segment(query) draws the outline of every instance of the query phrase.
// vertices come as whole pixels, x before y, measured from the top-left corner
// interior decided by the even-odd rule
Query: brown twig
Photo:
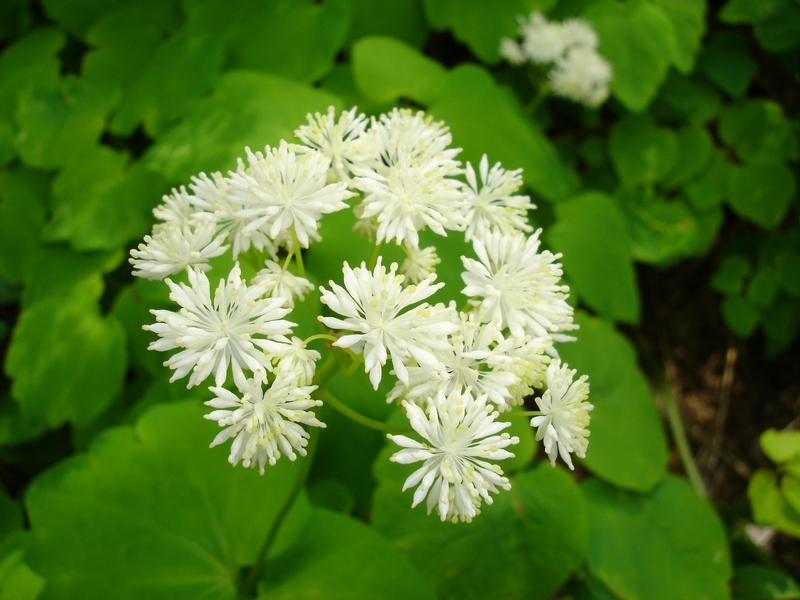
[[[710,453],[706,462],[706,471],[709,473],[713,472],[717,467],[722,449],[722,444],[724,436],[724,429],[728,411],[733,383],[736,363],[738,354],[735,344],[731,343],[727,350],[720,392],[720,396],[718,408],[716,413]]]

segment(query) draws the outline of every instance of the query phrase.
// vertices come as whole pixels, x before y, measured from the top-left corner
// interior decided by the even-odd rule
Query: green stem
[[[270,528],[264,543],[261,547],[253,565],[240,589],[239,598],[244,599],[256,598],[257,592],[257,585],[264,562],[280,530],[281,526],[287,517],[305,485],[317,446],[318,433],[315,429],[310,432],[309,442],[306,449],[307,455],[302,458],[301,470],[285,502],[281,507]]]
[[[540,416],[543,414],[539,411],[520,411],[516,412],[511,412],[501,413],[500,416],[502,418],[507,418],[530,417]]]
[[[351,408],[342,402],[327,390],[322,390],[317,393],[323,401],[345,416],[362,425],[369,428],[388,433],[401,433],[411,431],[411,426],[395,425],[375,420],[365,416]]]
[[[305,278],[305,273],[303,261],[302,256],[302,249],[298,240],[296,232],[294,228],[292,228],[292,251],[296,259],[298,271],[299,276]]]
[[[693,457],[692,453],[673,392],[667,381],[662,387],[662,396],[669,426],[684,469],[689,480],[690,480],[698,495],[702,497],[707,497],[707,492],[703,481]]]
[[[547,83],[543,83],[538,86],[536,96],[526,105],[525,110],[527,114],[532,116],[549,94],[550,90],[550,85]]]
[[[371,254],[368,265],[368,270],[372,271],[377,263],[378,257],[380,256],[381,244],[376,244]]]
[[[320,333],[322,334],[317,334],[310,337],[304,340],[304,345],[308,345],[309,343],[318,339],[324,339],[329,341],[334,342],[338,340],[336,337],[325,333]]]

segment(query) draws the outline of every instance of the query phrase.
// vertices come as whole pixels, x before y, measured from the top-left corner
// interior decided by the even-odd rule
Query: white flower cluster
[[[323,403],[311,397],[330,375],[330,367],[317,372],[320,353],[306,346],[314,338],[330,338],[329,358],[361,361],[376,391],[387,363],[396,381],[386,400],[400,403],[420,440],[401,435],[388,436],[402,448],[391,459],[399,463],[424,463],[406,480],[404,488],[415,487],[413,507],[427,498],[428,513],[435,509],[442,520],[469,521],[510,481],[495,462],[513,456],[506,448],[520,440],[502,432],[511,424],[499,417],[536,393],[538,408],[531,422],[552,463],[558,455],[572,468],[571,454],[585,456],[589,424],[588,383],[556,358],[554,343],[574,340],[567,332],[576,329],[558,256],[540,248],[540,232],[528,225],[529,197],[516,194],[522,184],[521,171],[508,171],[482,157],[477,170],[469,163],[462,169],[446,126],[423,113],[401,108],[369,120],[352,109],[337,117],[333,108],[313,116],[295,133],[302,144],[282,143],[247,156],[229,176],[200,174],[187,189],[174,190],[154,212],[161,221],[130,256],[135,275],[154,280],[185,273],[189,284],[165,279],[179,310],[152,310],[157,322],[143,327],[159,336],[150,349],[176,352],[163,364],[174,370],[172,381],[189,375],[189,388],[214,377],[208,417],[224,427],[211,446],[232,440],[229,462],[264,469],[284,455],[291,460],[305,453],[310,435],[302,426],[324,427],[312,410]],[[347,201],[355,197],[356,228],[378,244],[372,264],[343,265],[341,282],[318,288],[328,312],[317,319],[330,332],[304,340],[292,335],[295,324],[287,320],[296,302],[315,292],[303,271],[302,250],[318,239],[322,215],[352,207]],[[434,247],[420,247],[420,232],[426,229],[443,236],[460,231],[473,246],[475,257],[462,256],[465,301],[432,304],[427,301],[442,288],[435,271],[440,260]],[[230,248],[234,260],[260,261],[248,285],[237,262],[211,295],[210,262]],[[387,241],[402,247],[408,257],[402,266],[384,264],[379,249]],[[236,391],[225,388],[229,368]]]
[[[589,23],[581,19],[569,19],[562,22],[550,22],[539,12],[532,12],[529,17],[518,16],[518,31],[522,41],[506,38],[501,39],[500,54],[512,64],[519,65],[529,61],[547,67],[550,86],[554,94],[595,108],[607,100],[609,93],[608,84],[612,78],[612,66],[597,52],[598,36]]]

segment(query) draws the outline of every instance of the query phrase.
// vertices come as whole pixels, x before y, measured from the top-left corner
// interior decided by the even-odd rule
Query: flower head
[[[163,364],[175,370],[171,381],[179,379],[191,372],[188,388],[200,383],[213,373],[217,386],[224,384],[229,365],[235,376],[245,368],[253,372],[258,380],[264,380],[267,371],[272,369],[270,357],[262,351],[269,337],[289,334],[295,324],[281,319],[290,312],[284,305],[284,299],[264,298],[265,290],[262,286],[246,286],[237,262],[226,280],[220,280],[212,301],[208,278],[200,269],[188,270],[190,286],[165,279],[171,290],[170,299],[179,304],[181,308],[178,312],[163,310],[150,310],[157,318],[157,323],[142,327],[159,335],[160,339],[149,344],[152,350],[167,351],[177,348],[184,348]]]
[[[592,48],[574,48],[567,53],[565,57],[558,59],[555,68],[549,72],[549,78],[554,94],[582,103],[593,108],[603,103],[608,97],[609,93],[608,84],[612,76],[612,72],[610,64]]]
[[[407,464],[423,461],[423,465],[404,481],[403,491],[419,484],[414,494],[412,508],[428,497],[427,503],[428,515],[435,506],[442,521],[470,521],[479,513],[482,502],[492,503],[491,493],[499,493],[499,488],[509,490],[511,485],[499,466],[486,460],[501,460],[515,456],[506,447],[519,442],[519,438],[499,433],[511,423],[495,421],[499,414],[488,405],[485,396],[474,398],[469,390],[463,392],[456,390],[448,396],[440,393],[428,403],[427,415],[419,405],[404,400],[403,404],[413,429],[428,443],[422,443],[401,435],[388,435],[389,439],[403,448],[391,457],[392,462]]]
[[[428,278],[432,273],[435,273],[435,266],[441,262],[441,260],[436,253],[436,248],[432,246],[422,249],[413,246],[405,249],[408,256],[401,265],[400,271],[408,277],[408,279],[414,283],[419,283],[423,280]]]
[[[472,303],[480,307],[485,320],[500,319],[502,325],[509,328],[513,336],[520,337],[527,335],[542,337],[577,328],[572,322],[573,309],[566,303],[569,287],[559,284],[562,273],[560,264],[556,262],[562,255],[554,255],[548,251],[539,252],[541,230],[526,238],[522,233],[504,233],[499,230],[494,230],[482,240],[476,238],[472,243],[479,261],[466,257],[461,257],[466,271],[461,275],[466,285],[462,292],[467,296],[482,298]]]
[[[555,22],[549,22],[541,12],[532,12],[528,18],[522,16],[518,17],[519,31],[523,37],[522,48],[526,55],[534,62],[543,63],[551,62],[562,56],[567,47],[567,38],[562,24]]]
[[[542,414],[532,418],[531,425],[537,429],[536,441],[544,440],[544,448],[553,466],[559,454],[570,469],[574,469],[570,452],[581,458],[585,457],[589,434],[588,427],[590,419],[589,413],[594,407],[586,401],[589,394],[588,376],[583,375],[576,381],[572,381],[577,371],[568,369],[568,365],[563,365],[556,359],[551,362],[547,369],[546,378],[547,389],[542,396],[536,400]]]
[[[376,390],[382,376],[382,368],[390,355],[395,372],[401,381],[408,382],[407,368],[404,363],[412,357],[416,362],[435,369],[439,364],[433,350],[446,344],[445,337],[454,330],[453,324],[443,316],[445,308],[431,307],[426,303],[410,308],[438,291],[444,284],[434,284],[435,273],[417,285],[403,286],[406,277],[397,274],[397,264],[392,264],[388,272],[379,258],[374,269],[369,271],[364,263],[352,270],[345,261],[343,269],[344,288],[330,280],[331,291],[320,286],[322,303],[345,318],[319,316],[319,320],[328,327],[356,332],[341,337],[333,345],[364,354],[365,369],[369,374],[373,386]]]
[[[228,461],[235,466],[241,461],[245,467],[259,466],[260,475],[264,475],[266,462],[273,466],[283,453],[293,462],[297,457],[295,451],[305,457],[309,434],[300,424],[318,427],[325,427],[309,409],[323,405],[321,401],[311,399],[311,394],[317,386],[304,385],[298,386],[296,380],[279,376],[266,390],[262,389],[262,382],[237,375],[236,382],[242,398],[220,386],[208,388],[217,396],[204,404],[216,409],[204,417],[216,421],[224,428],[211,443],[212,448],[235,436]]]
[[[295,297],[302,301],[307,293],[313,290],[314,286],[305,278],[295,275],[274,261],[266,260],[264,269],[260,270],[253,278],[252,282],[263,286],[271,297],[278,298],[284,298],[288,307],[293,309]]]

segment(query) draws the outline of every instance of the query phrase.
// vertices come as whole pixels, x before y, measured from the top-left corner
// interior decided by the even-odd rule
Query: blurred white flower
[[[583,375],[576,381],[572,381],[577,371],[568,369],[568,364],[561,365],[560,360],[556,359],[551,362],[547,369],[546,378],[547,389],[541,397],[535,399],[543,415],[532,418],[531,425],[537,429],[536,441],[544,440],[544,449],[554,466],[558,454],[571,469],[575,469],[569,453],[573,453],[580,458],[584,458],[588,444],[590,412],[594,407],[586,401],[589,394],[588,376]]]
[[[494,226],[504,232],[521,231],[532,231],[532,227],[527,222],[527,211],[537,207],[530,202],[529,196],[513,195],[522,185],[522,170],[506,171],[498,162],[489,170],[488,156],[484,154],[479,164],[481,187],[478,186],[476,175],[471,163],[467,162],[466,171],[467,184],[464,188],[467,203],[466,216],[467,224],[465,236],[466,242],[475,237],[483,238]]]
[[[294,133],[308,148],[296,145],[295,150],[301,153],[310,149],[317,150],[330,159],[329,181],[346,181],[355,168],[362,168],[375,161],[375,150],[368,144],[365,132],[368,122],[364,114],[356,115],[357,107],[353,108],[349,111],[343,111],[338,121],[335,116],[335,109],[331,105],[325,114],[316,113],[313,117],[310,113],[307,115],[308,125],[302,125]]]
[[[406,277],[397,274],[397,264],[392,264],[388,273],[379,258],[375,267],[371,272],[363,261],[360,267],[353,269],[345,262],[343,268],[344,288],[330,280],[331,292],[320,286],[322,303],[345,318],[319,316],[319,320],[329,328],[357,332],[340,337],[333,346],[350,349],[354,352],[364,354],[365,369],[369,374],[372,385],[376,390],[382,376],[382,368],[390,355],[395,372],[400,381],[408,382],[408,372],[404,363],[410,358],[432,370],[440,366],[434,351],[447,345],[445,338],[457,328],[449,319],[443,318],[445,309],[424,304],[410,308],[436,292],[443,284],[434,284],[435,273],[417,285],[403,286]]]
[[[318,427],[325,427],[309,409],[322,405],[321,401],[311,399],[311,394],[318,386],[298,385],[294,379],[278,376],[268,388],[263,391],[261,382],[253,379],[244,380],[240,373],[236,378],[236,383],[242,398],[222,387],[209,387],[216,397],[204,404],[216,409],[204,417],[226,428],[218,434],[209,446],[214,447],[235,436],[228,461],[235,466],[241,461],[244,467],[254,467],[258,464],[260,474],[264,475],[266,462],[273,466],[283,453],[293,462],[297,457],[296,452],[305,457],[309,434],[300,424]]]
[[[348,207],[344,200],[356,195],[348,190],[344,182],[327,184],[327,175],[331,160],[320,152],[312,150],[297,155],[284,140],[277,148],[266,147],[265,153],[253,153],[246,147],[248,168],[241,164],[237,172],[230,174],[230,197],[244,208],[234,213],[239,218],[249,220],[243,231],[250,234],[260,231],[275,240],[282,232],[295,233],[301,246],[307,248],[310,242],[317,234],[318,222],[322,216]]]
[[[135,276],[153,280],[161,280],[168,276],[182,272],[188,267],[195,267],[203,271],[209,270],[208,260],[224,253],[229,247],[224,245],[225,235],[213,237],[216,231],[216,221],[211,214],[197,213],[191,224],[187,223],[180,225],[171,220],[155,226],[152,235],[144,236],[144,243],[131,250],[129,262],[133,265]]]
[[[548,251],[539,252],[541,229],[528,237],[519,232],[505,233],[499,230],[494,230],[482,239],[473,239],[473,247],[480,261],[465,257],[461,257],[466,271],[461,275],[466,286],[461,292],[467,296],[479,299],[470,301],[474,306],[478,306],[486,321],[499,319],[503,326],[507,326],[513,336],[552,337],[561,332],[578,328],[573,323],[573,309],[566,303],[569,287],[559,283],[562,273],[561,266],[557,261],[562,255],[555,255]],[[569,339],[564,335],[561,340]]]
[[[541,12],[532,12],[527,19],[523,16],[518,16],[519,31],[523,38],[522,48],[525,53],[533,62],[546,63],[551,62],[562,56],[567,47],[567,38],[562,24],[555,22],[549,22]]]
[[[611,65],[594,50],[589,48],[574,48],[566,56],[557,60],[555,68],[551,70],[548,76],[554,94],[561,96],[586,105],[593,108],[603,103],[609,96],[608,84],[612,76]]]
[[[412,283],[419,283],[423,280],[428,278],[432,273],[435,273],[435,266],[441,262],[441,260],[436,253],[436,248],[432,246],[422,249],[413,246],[409,248],[405,248],[408,256],[401,265],[400,272],[404,274]]]
[[[581,48],[596,49],[599,41],[597,34],[590,23],[584,19],[576,18],[564,20],[562,26],[562,31],[565,41],[565,46],[570,49],[577,48]]]
[[[522,64],[526,61],[527,57],[524,51],[519,43],[513,39],[505,37],[501,39],[501,43],[499,51],[500,55],[513,65],[518,66]]]
[[[391,457],[392,462],[407,464],[424,461],[422,466],[405,480],[403,491],[418,485],[413,498],[412,509],[427,497],[428,515],[435,506],[442,521],[471,521],[479,512],[483,500],[490,505],[493,500],[490,494],[499,492],[498,488],[508,490],[511,485],[499,466],[486,460],[501,460],[515,456],[506,447],[519,442],[519,437],[500,432],[511,424],[494,420],[500,415],[487,404],[485,395],[474,398],[469,390],[462,392],[456,390],[448,396],[440,393],[428,403],[427,414],[417,405],[404,400],[403,404],[412,427],[428,443],[422,443],[402,435],[387,435],[391,440],[403,448]]]
[[[151,343],[149,349],[160,351],[184,348],[163,364],[175,370],[170,382],[179,379],[191,372],[188,387],[202,383],[212,372],[217,386],[221,386],[227,378],[227,370],[230,365],[235,377],[244,368],[253,372],[256,379],[263,381],[272,365],[263,348],[269,337],[289,334],[295,324],[281,319],[290,312],[283,299],[264,298],[265,289],[259,285],[247,287],[237,262],[226,280],[220,280],[212,301],[208,277],[197,268],[188,270],[190,286],[165,279],[171,290],[170,299],[180,305],[180,311],[151,310],[158,322],[142,327],[159,335],[160,339]],[[252,336],[264,336],[263,340]]]

